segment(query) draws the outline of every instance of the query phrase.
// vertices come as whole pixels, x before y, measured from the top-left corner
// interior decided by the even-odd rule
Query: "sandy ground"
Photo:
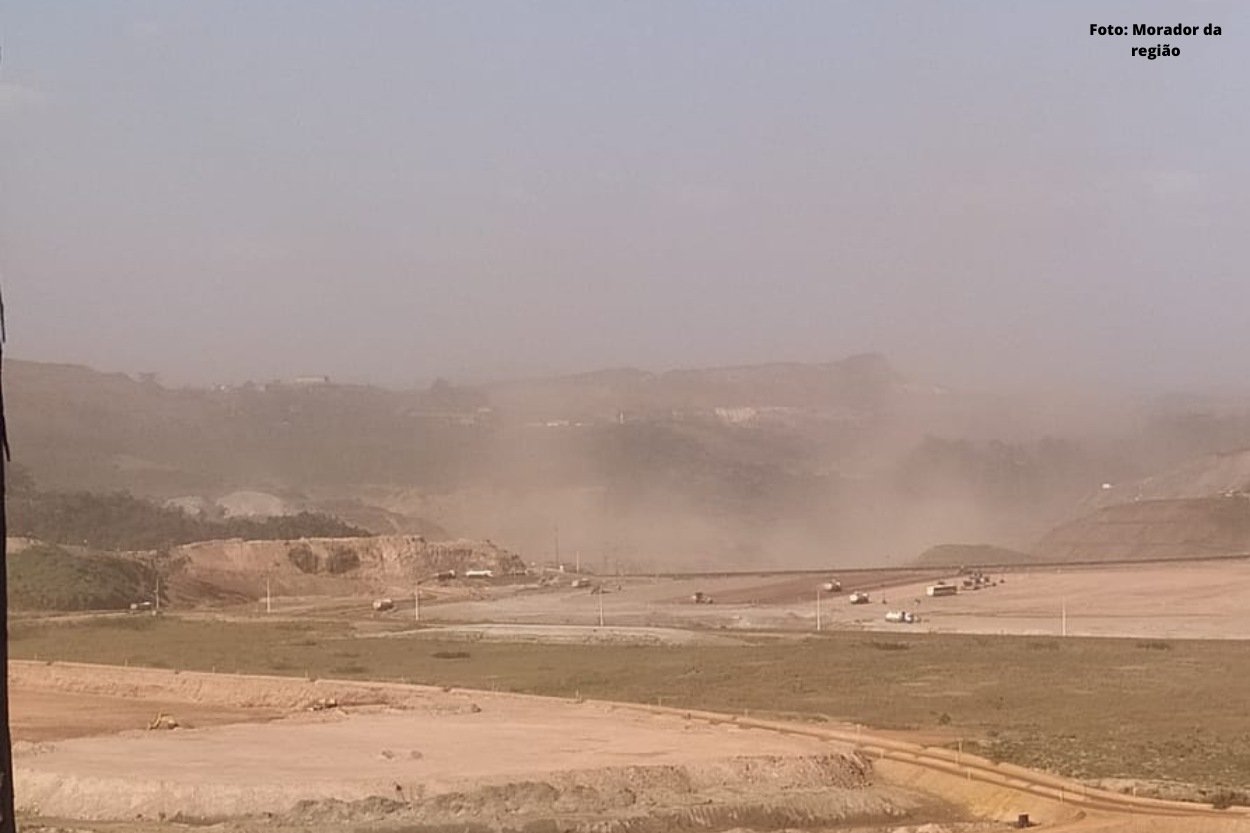
[[[876,734],[673,710],[393,684],[299,680],[22,661],[11,665],[18,725],[34,726],[30,711],[101,709],[99,721],[65,720],[61,733],[82,736],[18,745],[15,786],[22,813],[47,818],[128,820],[148,831],[156,821],[232,820],[218,827],[231,833],[262,825],[278,833],[356,829],[537,829],[661,831],[670,829],[741,830],[941,831],[971,833],[997,829],[1023,811],[1053,830],[1236,831],[1250,831],[1250,812],[1226,812],[1102,793],[1047,775]],[[205,709],[222,719],[270,717],[277,704],[286,704],[286,716],[265,723],[239,722],[168,731],[129,730],[134,709],[104,708],[141,693],[160,693],[186,715]],[[310,712],[303,706],[311,695],[332,692],[354,706]],[[103,737],[93,733],[112,728],[124,731]]]
[[[849,605],[847,594],[872,582],[847,582],[841,594],[820,593],[820,615],[823,628],[1041,635],[1063,633],[1074,635],[1150,638],[1250,638],[1250,560],[1101,567],[1081,567],[1014,570],[994,577],[1006,580],[996,586],[943,599],[926,597],[925,588],[934,578],[870,589],[870,605]],[[584,589],[561,588],[501,593],[492,598],[424,605],[423,623],[504,623],[514,625],[597,626],[601,612],[608,628],[629,629],[655,628],[654,640],[681,641],[672,634],[688,628],[725,632],[758,630],[815,631],[818,578],[739,576],[696,579],[636,578],[606,579],[603,598]],[[911,610],[921,617],[916,625],[892,625],[883,620],[887,610]],[[566,631],[534,629],[526,638],[549,636],[553,642],[579,639]],[[696,591],[709,594],[716,603],[697,606],[688,599]],[[401,609],[391,617],[399,621],[406,614]]]
[[[148,699],[15,687],[10,696],[11,729],[14,742],[40,742],[95,735],[106,735],[129,729],[143,729],[159,714],[176,715],[181,725],[188,728],[213,726],[241,722],[259,722],[277,718],[284,713],[276,709],[246,708],[207,704],[190,704],[185,701],[165,699]]]
[[[945,632],[1059,635],[1066,629],[1068,635],[1155,638],[1250,639],[1250,561],[1229,561],[1160,566],[1138,565],[1097,569],[1089,568],[1007,573],[999,586],[939,599],[926,598],[922,584],[898,588],[888,594],[903,605],[923,615],[922,629]]]
[[[355,700],[364,703],[392,693],[391,704],[353,706],[314,712],[295,708],[273,721],[273,707],[226,706],[220,702],[231,687],[238,687],[241,703],[302,703],[312,683],[296,680],[28,663],[15,676],[14,716],[24,738],[38,742],[17,744],[16,783],[21,811],[32,814],[91,819],[214,817],[291,812],[299,802],[362,801],[378,796],[401,803],[447,796],[484,805],[483,813],[502,812],[517,803],[565,803],[565,809],[587,810],[566,796],[596,793],[592,804],[636,802],[640,789],[691,803],[700,793],[766,795],[780,787],[843,789],[855,794],[848,807],[869,813],[906,804],[868,790],[868,768],[844,745],[757,729],[711,725],[673,715],[654,715],[608,705],[417,687],[360,685]],[[181,719],[197,721],[202,728],[150,732],[131,728],[157,704],[137,701],[129,708],[118,708],[119,694],[150,691],[164,682],[168,685],[160,707]],[[90,709],[96,716],[82,721],[78,713]],[[341,683],[339,693],[348,695],[351,684]]]

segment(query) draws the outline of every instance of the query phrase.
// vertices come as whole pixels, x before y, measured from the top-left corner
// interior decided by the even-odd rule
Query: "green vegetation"
[[[60,544],[81,545],[104,550],[153,550],[198,541],[234,538],[253,540],[295,539],[305,537],[347,537],[366,536],[371,533],[329,516],[311,513],[259,519],[249,518],[210,519],[190,515],[180,509],[161,506],[125,493],[53,492],[25,490],[10,497],[7,503],[9,514],[9,534]]]
[[[14,610],[91,610],[124,609],[139,598],[150,598],[154,588],[154,575],[151,568],[141,563],[116,557],[99,555],[76,555],[52,545],[37,545],[7,557],[9,604]]]
[[[625,700],[792,719],[853,721],[880,728],[907,728],[934,732],[991,757],[1080,777],[1138,777],[1188,782],[1210,789],[1246,790],[1250,764],[1250,726],[1246,721],[1245,691],[1250,690],[1250,644],[1237,641],[1170,641],[1170,650],[1142,650],[1136,640],[1090,639],[1046,640],[1011,637],[921,635],[885,642],[845,631],[797,642],[762,639],[748,646],[583,646],[472,642],[422,638],[355,639],[348,622],[290,621],[215,622],[162,617],[114,617],[67,623],[15,621],[10,651],[15,658],[61,659],[174,668],[404,681],[562,696]]]

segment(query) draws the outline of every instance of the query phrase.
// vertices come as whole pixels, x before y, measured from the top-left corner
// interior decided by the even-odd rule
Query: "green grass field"
[[[136,615],[69,622],[17,621],[10,627],[13,658],[71,660],[197,670],[404,681],[552,695],[623,700],[811,720],[847,720],[879,728],[941,730],[988,756],[1084,778],[1127,777],[1183,781],[1208,787],[1246,788],[1250,773],[1250,645],[1232,641],[1161,641],[832,633],[798,642],[765,640],[743,647],[578,646],[432,640],[424,638],[355,638],[346,622],[216,622]]]

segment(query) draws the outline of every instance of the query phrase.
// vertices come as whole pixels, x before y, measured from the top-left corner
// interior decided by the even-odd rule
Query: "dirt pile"
[[[997,546],[981,544],[944,544],[931,547],[919,555],[914,563],[918,566],[933,567],[950,567],[1004,565],[1027,565],[1034,560],[1029,554],[1015,550]]]
[[[931,804],[902,791],[873,786],[869,762],[855,755],[823,755],[794,758],[767,756],[738,757],[708,765],[615,767],[555,773],[537,779],[487,784],[431,795],[416,794],[399,801],[379,796],[352,802],[335,800],[302,802],[279,821],[304,826],[385,821],[434,829],[462,825],[470,818],[476,831],[547,830],[647,833],[674,830],[721,830],[731,827],[765,830],[892,821],[909,818],[922,804],[932,811]]]
[[[1099,561],[1145,559],[1202,558],[1250,552],[1250,495],[1233,495],[1214,498],[1140,501],[1103,508],[1085,517],[1060,525],[1047,534],[1033,550],[1038,559],[1049,561]]]
[[[462,576],[469,570],[490,570],[498,577],[525,572],[521,557],[488,541],[461,540],[434,542],[419,536],[380,536],[359,538],[313,538],[296,540],[254,541],[233,540],[204,542],[177,547],[171,551],[167,590],[170,600],[180,603],[253,600],[264,595],[267,580],[273,593],[284,595],[344,595],[410,589],[413,580],[429,579],[439,572],[453,571]]]

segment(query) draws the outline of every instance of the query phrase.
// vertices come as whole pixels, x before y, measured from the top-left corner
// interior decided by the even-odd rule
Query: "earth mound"
[[[1026,565],[1034,562],[1034,558],[1027,553],[999,546],[980,544],[943,544],[931,547],[919,555],[914,563],[918,566],[928,567],[998,566],[1003,565]]]
[[[1225,497],[1165,500],[1146,500],[1106,507],[1080,519],[1063,524],[1046,534],[1033,551],[1039,559],[1050,561],[1095,561],[1205,558],[1250,553],[1250,496],[1233,494]]]

